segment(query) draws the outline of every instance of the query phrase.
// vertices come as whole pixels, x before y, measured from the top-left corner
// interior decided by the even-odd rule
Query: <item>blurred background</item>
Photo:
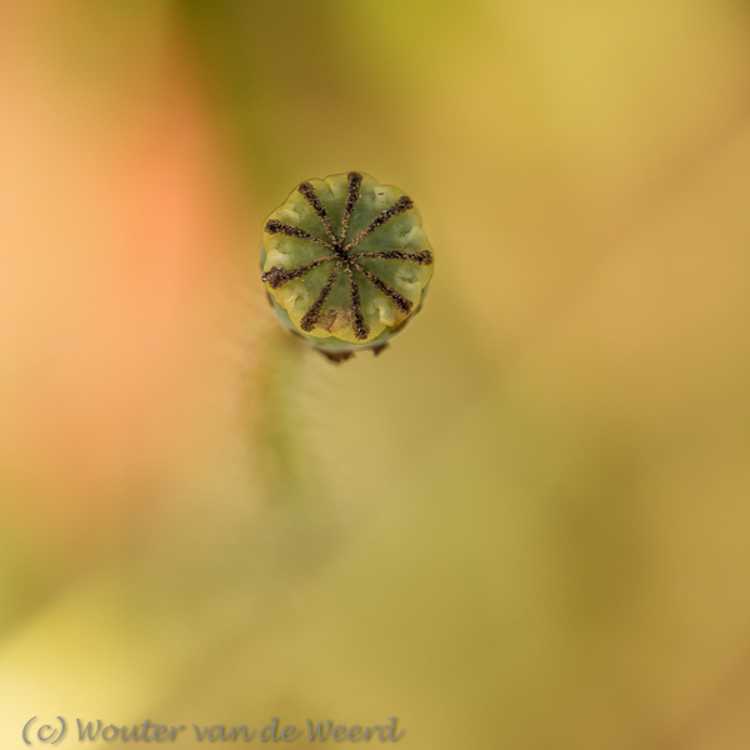
[[[0,734],[3,748],[24,748],[20,730],[29,718],[188,725],[176,747],[196,744],[190,725],[304,723],[306,717],[367,726],[398,716],[403,746],[416,749],[747,750],[750,740],[750,4],[736,0],[463,0],[261,0],[22,3],[3,0],[0,4]],[[337,368],[284,334],[263,297],[258,256],[262,221],[300,181],[354,169],[405,189],[419,206],[436,253],[436,272],[424,310],[381,358],[366,353]]]

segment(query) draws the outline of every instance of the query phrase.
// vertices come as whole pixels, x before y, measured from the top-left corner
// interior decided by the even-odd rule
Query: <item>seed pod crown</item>
[[[368,175],[357,171],[304,182],[293,191],[285,203],[270,215],[265,224],[261,254],[262,279],[282,323],[334,360],[345,359],[359,349],[381,350],[387,342],[419,310],[433,271],[434,260],[432,250],[422,229],[421,218],[411,199],[396,187],[380,184]]]

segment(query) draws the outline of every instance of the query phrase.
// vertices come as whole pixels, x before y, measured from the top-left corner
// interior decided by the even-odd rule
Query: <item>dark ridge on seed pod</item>
[[[299,327],[304,331],[309,332],[313,330],[316,324],[322,309],[339,272],[342,262],[338,262],[329,277],[326,283],[302,319]]]
[[[412,302],[372,273],[360,265],[355,264],[357,269],[368,279],[387,297],[405,313],[409,313],[413,306]]]
[[[349,250],[357,245],[367,236],[384,224],[413,207],[413,201],[407,196],[402,196],[390,207],[377,216],[368,227],[361,232],[353,241],[346,246],[345,250]]]
[[[366,339],[369,334],[369,329],[365,321],[359,292],[354,273],[351,266],[346,266],[346,272],[349,279],[351,299],[352,311],[354,320],[352,326],[356,338],[360,340]]]
[[[332,246],[328,243],[298,227],[281,222],[277,220],[269,220],[265,226],[265,231],[270,234],[280,234],[286,236],[307,240],[326,247],[332,250]]]
[[[315,212],[321,219],[330,237],[336,242],[336,238],[333,232],[329,218],[325,209],[312,184],[308,182],[304,182],[298,187],[298,191],[304,196]]]
[[[417,263],[420,265],[430,265],[434,261],[430,251],[422,251],[415,253],[410,253],[402,251],[375,251],[371,252],[356,253],[349,257],[353,259],[361,258],[380,259],[394,259]]]
[[[292,280],[302,277],[315,268],[325,262],[336,259],[337,256],[331,255],[316,260],[304,266],[297,269],[290,270],[273,267],[266,273],[262,274],[262,281],[269,284],[272,288],[276,289]]]
[[[341,243],[345,242],[346,233],[348,229],[349,223],[360,194],[360,189],[363,179],[362,175],[356,172],[350,172],[348,175],[348,193],[340,238]]]

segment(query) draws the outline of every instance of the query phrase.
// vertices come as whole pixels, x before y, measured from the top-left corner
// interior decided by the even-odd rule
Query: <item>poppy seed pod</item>
[[[261,251],[262,278],[276,313],[285,327],[298,334],[333,361],[343,361],[362,349],[372,349],[378,354],[420,308],[434,268],[433,252],[422,228],[421,218],[411,199],[396,187],[380,184],[370,176],[358,171],[305,181],[293,191],[285,203],[271,214],[265,223]]]

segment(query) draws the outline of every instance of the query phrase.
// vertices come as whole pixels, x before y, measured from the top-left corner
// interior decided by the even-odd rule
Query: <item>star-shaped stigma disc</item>
[[[262,280],[275,291],[291,281],[304,278],[314,269],[326,263],[333,262],[330,273],[299,322],[299,328],[308,334],[318,326],[330,293],[340,275],[344,274],[349,291],[348,309],[342,311],[358,342],[366,342],[371,334],[363,307],[361,284],[368,284],[376,289],[400,311],[402,320],[414,311],[414,302],[361,263],[364,259],[401,261],[420,266],[430,266],[434,262],[431,250],[412,252],[396,249],[369,251],[357,250],[363,240],[397,217],[415,208],[412,200],[405,194],[374,217],[367,226],[352,237],[347,236],[361,196],[363,175],[358,172],[350,172],[347,176],[347,189],[340,229],[335,232],[330,216],[312,184],[304,181],[297,189],[319,219],[324,229],[325,239],[315,235],[303,228],[277,219],[268,219],[264,228],[269,235],[283,235],[319,245],[322,255],[296,268],[281,268],[274,266],[262,275]]]

